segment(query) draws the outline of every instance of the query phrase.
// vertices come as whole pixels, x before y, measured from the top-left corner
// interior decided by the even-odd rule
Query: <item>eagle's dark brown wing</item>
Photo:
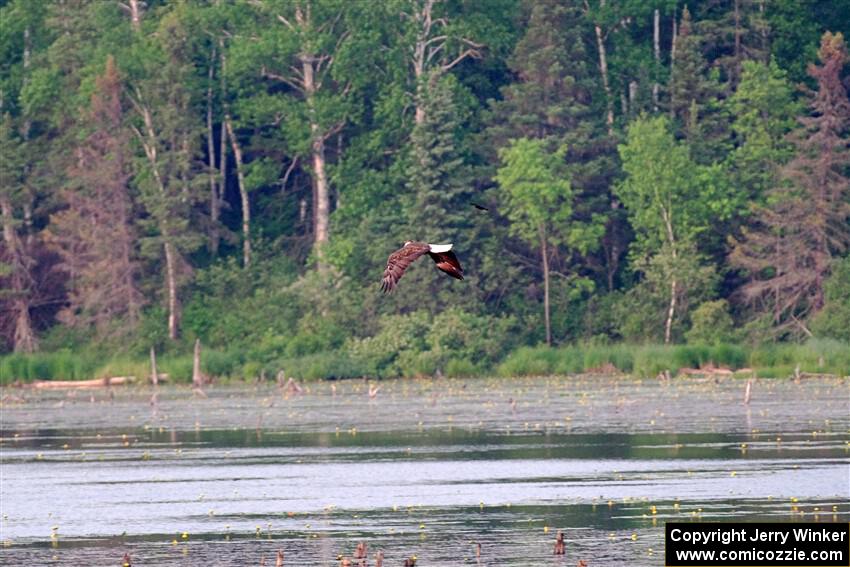
[[[455,254],[451,251],[437,253],[429,252],[429,256],[434,260],[438,269],[459,280],[463,280],[463,270],[460,263]]]
[[[387,293],[393,290],[409,265],[421,256],[429,252],[430,247],[427,243],[411,242],[390,255],[381,282],[381,288],[383,292]]]

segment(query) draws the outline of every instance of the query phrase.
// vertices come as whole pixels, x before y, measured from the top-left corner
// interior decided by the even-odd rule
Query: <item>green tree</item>
[[[784,73],[773,60],[769,65],[754,61],[743,61],[741,79],[735,92],[729,100],[730,113],[734,118],[732,128],[737,138],[737,147],[730,155],[729,167],[735,183],[747,192],[749,199],[759,202],[763,200],[766,191],[776,183],[780,167],[791,158],[793,147],[785,135],[794,128],[795,116],[800,112],[800,105],[794,101],[791,86]]]
[[[710,71],[708,64],[702,52],[703,39],[694,28],[690,12],[686,7],[683,11],[678,34],[674,42],[669,89],[669,108],[671,116],[676,120],[677,132],[689,142],[694,160],[700,163],[709,164],[722,158],[728,149],[728,128],[719,98],[722,88],[716,72]]]
[[[841,259],[836,259],[832,265],[830,276],[824,281],[824,307],[812,318],[811,331],[817,336],[824,336],[846,341],[850,341],[850,255]]]
[[[544,285],[544,318],[547,345],[552,343],[550,315],[550,260],[555,248],[560,245],[569,245],[583,252],[597,245],[600,236],[598,227],[589,227],[577,222],[572,218],[574,210],[573,203],[574,196],[563,161],[567,150],[563,145],[555,152],[548,151],[546,140],[519,138],[499,152],[502,164],[495,178],[501,189],[504,200],[504,211],[509,221],[511,234],[531,245],[539,246]]]
[[[345,28],[349,21],[344,16],[350,4],[339,0],[277,0],[256,5],[252,17],[245,20],[230,48],[228,72],[242,82],[249,99],[238,104],[260,118],[266,118],[279,127],[291,152],[307,161],[312,184],[314,250],[320,271],[327,267],[324,250],[329,240],[330,215],[332,211],[327,141],[341,130],[357,111],[357,101],[347,95],[351,88],[351,81],[341,68],[355,56],[348,48],[352,30]],[[257,85],[255,77],[260,77],[263,82]]]
[[[669,130],[668,120],[663,117],[639,119],[630,125],[625,143],[619,149],[626,177],[614,190],[627,209],[630,222],[637,235],[630,252],[633,266],[645,273],[650,266],[667,284],[669,290],[664,327],[664,340],[669,343],[672,338],[672,326],[688,282],[689,271],[693,269],[696,239],[710,224],[714,215],[710,205],[712,200],[722,200],[722,195],[711,195],[706,180],[711,175],[700,175],[700,170],[690,157],[687,146],[676,142]]]
[[[199,159],[199,143],[202,130],[200,118],[194,111],[193,93],[198,92],[193,63],[184,47],[189,41],[185,10],[178,6],[172,11],[166,12],[157,23],[157,33],[138,40],[137,48],[142,55],[140,76],[131,79],[132,88],[129,96],[135,115],[131,127],[145,157],[137,162],[135,180],[140,190],[139,200],[149,216],[141,225],[147,230],[141,244],[142,253],[155,260],[164,259],[164,295],[168,313],[167,326],[169,339],[176,340],[180,334],[181,306],[180,290],[189,280],[191,270],[187,257],[203,244],[198,222],[193,222],[197,214],[196,206],[201,200],[200,189],[204,183],[203,166]]]
[[[456,241],[467,223],[467,210],[468,185],[465,180],[463,159],[457,137],[460,126],[453,97],[451,78],[435,79],[436,84],[429,90],[428,101],[421,106],[425,111],[421,122],[415,125],[411,135],[411,147],[410,164],[407,170],[407,186],[414,202],[407,208],[409,228],[417,239],[430,242],[445,241]]]
[[[591,71],[592,59],[585,50],[582,32],[586,27],[579,4],[574,2],[527,2],[525,6],[528,22],[524,33],[507,62],[517,80],[502,88],[502,100],[491,101],[485,136],[494,150],[505,147],[517,138],[546,139],[549,146],[565,145],[564,170],[576,197],[573,204],[576,220],[598,232],[606,225],[608,231],[602,262],[586,261],[584,266],[594,271],[604,271],[611,283],[618,264],[620,252],[625,246],[620,241],[621,230],[610,189],[617,168],[614,141],[608,134],[605,109],[593,105],[595,85]],[[596,251],[596,246],[587,248],[585,252]]]
[[[729,304],[724,298],[712,301],[707,301],[699,305],[693,312],[691,316],[691,328],[685,333],[688,343],[695,343],[718,344],[731,341],[735,338],[734,323],[729,313]]]
[[[518,80],[502,88],[502,100],[492,101],[488,127],[488,136],[496,148],[505,146],[516,137],[545,138],[551,136],[571,136],[570,142],[586,141],[589,134],[587,123],[594,110],[590,105],[592,85],[588,70],[587,53],[582,42],[580,11],[575,7],[550,0],[528,3],[528,22],[525,33],[506,62]]]
[[[737,86],[741,76],[744,62],[750,60],[767,64],[769,59],[770,28],[766,14],[768,3],[763,0],[720,0],[696,5],[701,9],[698,29],[704,40],[704,51],[710,54],[714,65],[722,70],[723,79],[730,90]]]

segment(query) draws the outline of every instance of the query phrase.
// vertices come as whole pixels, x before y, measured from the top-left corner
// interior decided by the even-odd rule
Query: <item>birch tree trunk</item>
[[[314,243],[318,261],[318,267],[321,272],[326,269],[324,250],[329,238],[329,221],[330,209],[329,190],[327,177],[324,135],[316,118],[315,99],[317,88],[314,72],[314,60],[309,55],[303,54],[301,58],[305,99],[307,104],[310,118],[311,142],[311,155],[313,167],[315,214],[314,225]]]
[[[242,213],[243,253],[243,267],[247,268],[251,265],[250,212],[250,201],[245,182],[244,173],[243,156],[242,151],[234,132],[230,115],[226,113],[224,120],[235,158],[238,185],[241,199]]]
[[[227,138],[225,121],[222,121],[220,127],[219,167],[219,198],[216,203],[218,208],[217,213],[220,215],[221,204],[226,192],[227,168]],[[220,94],[223,106],[227,105],[227,89],[225,73],[226,71],[226,59],[223,39],[219,39],[220,63]]]
[[[675,314],[677,290],[677,281],[675,277],[671,281],[671,287],[669,307],[665,325],[665,344],[669,344],[671,341],[671,336],[672,324]]]
[[[606,50],[602,30],[599,25],[594,25],[597,42],[600,70],[602,77],[603,87],[606,98],[606,123],[609,135],[613,135],[614,114],[613,107],[613,102],[609,83],[609,79]]]
[[[318,268],[323,271],[326,267],[324,253],[324,248],[329,239],[329,223],[330,205],[328,184],[325,167],[325,150],[323,137],[317,134],[318,126],[311,123],[311,129],[314,133],[313,141],[311,146],[316,188],[315,227],[315,242],[318,259]]]
[[[34,241],[33,218],[33,207],[34,195],[25,182],[24,191],[25,199],[22,205],[24,216],[24,223],[23,236],[25,240],[25,247],[29,249],[33,246]],[[32,43],[31,31],[28,25],[24,30],[23,35],[23,41],[24,45],[22,67],[23,65],[23,74],[22,85],[25,89],[29,82],[29,76],[31,63]],[[32,124],[30,117],[25,115],[21,128],[21,136],[25,144],[28,142]],[[24,179],[28,178],[31,167],[31,163],[25,163],[24,168]]]
[[[157,222],[163,242],[166,265],[166,286],[168,310],[168,331],[170,340],[176,340],[179,335],[180,309],[177,291],[177,253],[171,240],[172,236],[167,219],[160,218]],[[142,101],[141,93],[137,91],[138,100],[133,101],[134,105],[143,118],[145,129],[144,133],[134,127],[135,132],[144,150],[152,171],[159,193],[165,198],[167,192],[164,181],[160,173],[157,146],[157,139],[150,110]]]
[[[179,336],[179,323],[180,316],[177,292],[176,271],[176,258],[172,243],[166,238],[164,245],[164,250],[166,261],[166,279],[168,303],[168,331],[170,340],[176,340]]]
[[[217,256],[219,245],[218,223],[220,214],[218,181],[219,177],[213,174],[215,170],[215,152],[213,114],[213,92],[214,66],[216,58],[216,48],[212,47],[210,56],[206,102],[207,147],[210,191],[210,215],[211,223],[209,236],[210,240],[210,251],[213,256]]]
[[[670,298],[667,316],[665,324],[665,344],[671,343],[672,329],[672,325],[675,314],[677,299],[677,278],[675,273],[671,275]],[[672,224],[672,214],[669,208],[662,206],[661,211],[664,223],[667,231],[668,243],[671,249],[672,262],[675,270],[677,257],[676,242]]]
[[[544,277],[544,312],[546,339],[547,346],[551,346],[551,333],[550,310],[550,297],[549,272],[547,237],[545,229],[541,224],[540,229],[542,262]]]
[[[654,56],[657,68],[660,69],[661,62],[660,57],[660,12],[657,8],[654,10],[653,23],[653,40]],[[656,79],[653,84],[652,93],[653,109],[657,113],[659,109],[659,84],[656,77]]]
[[[607,59],[607,52],[605,46],[605,34],[599,24],[594,21],[594,28],[597,45],[600,72],[602,77],[603,88],[606,100],[606,123],[609,136],[613,134],[614,112],[614,103],[610,87]],[[591,10],[588,0],[584,0],[585,14],[591,19]],[[605,0],[600,0],[599,5],[603,10],[605,6]]]

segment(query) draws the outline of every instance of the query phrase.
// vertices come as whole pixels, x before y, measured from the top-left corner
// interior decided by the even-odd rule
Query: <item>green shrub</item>
[[[451,308],[435,316],[426,337],[427,347],[438,356],[439,363],[445,364],[450,358],[474,360],[481,364],[489,364],[496,361],[504,350],[508,347],[510,332],[515,323],[514,318],[480,316],[469,313],[457,308]]]
[[[258,378],[262,374],[264,364],[257,361],[249,360],[243,365],[241,370],[242,378],[246,380],[252,380]]]
[[[824,306],[812,320],[811,329],[818,336],[850,341],[850,256],[833,263],[831,275],[824,284]]]
[[[366,376],[361,366],[342,351],[331,351],[322,353],[317,353],[300,357],[276,360],[270,367],[270,374],[276,375],[277,371],[282,370],[288,376],[305,380],[353,378]]]
[[[422,352],[412,350],[408,350],[401,353],[397,359],[395,365],[381,369],[377,375],[381,377],[395,377],[397,376],[410,377],[434,375],[440,367],[442,359],[438,354],[431,351]]]
[[[482,373],[482,368],[467,359],[453,358],[448,361],[445,372],[448,377],[465,377],[480,376]]]
[[[687,341],[691,343],[717,344],[734,341],[736,337],[734,330],[734,324],[729,313],[729,304],[725,299],[703,302],[691,313],[691,327],[685,334]]]

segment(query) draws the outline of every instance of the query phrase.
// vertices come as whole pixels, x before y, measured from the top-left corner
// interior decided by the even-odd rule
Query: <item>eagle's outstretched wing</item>
[[[438,269],[459,280],[463,280],[463,270],[461,265],[455,254],[450,250],[443,252],[429,252],[429,256],[433,259]]]
[[[429,253],[431,248],[429,244],[420,242],[409,242],[403,247],[390,255],[381,282],[381,288],[383,292],[387,293],[393,290],[409,265],[422,255]]]

